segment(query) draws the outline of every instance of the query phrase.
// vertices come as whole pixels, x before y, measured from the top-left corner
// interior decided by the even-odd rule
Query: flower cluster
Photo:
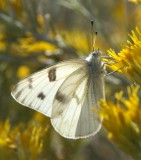
[[[128,0],[129,2],[136,3],[136,4],[141,3],[141,0]]]
[[[117,55],[114,50],[110,49],[108,52],[109,56],[113,58],[114,60],[114,62],[112,62],[108,65],[107,66],[113,70],[117,71],[122,73],[134,82],[140,85],[141,85],[141,31],[137,28],[136,27],[136,31],[132,31],[132,34],[130,36],[132,40],[132,43],[131,41],[127,41],[128,45],[129,46],[125,46]]]
[[[48,129],[48,127],[42,126],[32,122],[28,124],[27,128],[22,124],[15,126],[17,127],[12,128],[8,119],[4,122],[0,122],[0,153],[2,158],[2,152],[6,152],[9,151],[7,150],[12,151],[7,153],[7,158],[8,156],[12,157],[10,159],[13,157],[17,157],[19,159],[33,159],[31,160],[37,159],[37,157],[41,154],[43,146],[43,138],[45,135]],[[16,153],[16,155],[13,154]],[[6,156],[5,154],[4,156]]]
[[[123,93],[122,91],[118,93],[115,94],[116,102],[116,104],[112,101],[101,100],[99,103],[100,109],[99,113],[102,118],[103,116],[103,123],[104,127],[108,130],[108,137],[112,140],[123,150],[136,159],[141,159],[141,112],[141,108],[138,95],[139,87],[135,87],[131,86],[132,87],[128,87],[127,92],[128,90],[128,99],[127,99],[123,97]]]

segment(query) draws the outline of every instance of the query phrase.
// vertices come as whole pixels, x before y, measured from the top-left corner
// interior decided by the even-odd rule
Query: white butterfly
[[[19,82],[14,88],[12,92],[12,95],[15,100],[21,104],[31,108],[51,118],[51,122],[53,126],[58,133],[64,137],[69,138],[75,139],[88,137],[94,135],[99,131],[101,127],[101,123],[102,119],[94,112],[94,108],[98,108],[97,102],[102,98],[104,98],[104,79],[105,71],[103,63],[101,60],[101,53],[99,50],[95,50],[84,60],[80,59],[61,62],[51,67],[47,68],[35,73],[24,79]]]

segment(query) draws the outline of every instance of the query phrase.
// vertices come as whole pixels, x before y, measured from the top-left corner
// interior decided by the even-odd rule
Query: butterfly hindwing
[[[60,102],[55,96],[54,104],[53,105],[51,121],[53,126],[58,133],[67,138],[70,138],[75,139],[87,137],[91,135],[93,135],[97,133],[101,127],[101,120],[94,111],[95,106],[96,108],[98,107],[97,102],[100,98],[103,98],[103,94],[96,93],[95,90],[102,83],[98,83],[98,84],[93,81],[91,76],[88,71],[83,68],[83,72],[79,69],[74,73],[67,78],[59,89],[58,91],[61,96],[62,93],[62,98],[60,98]],[[96,77],[99,79],[96,79],[101,81],[102,77]],[[64,95],[66,97],[63,99]],[[103,91],[100,92],[103,93]]]
[[[56,93],[55,98],[53,102],[52,112],[51,116],[52,118],[58,116],[63,110],[67,108],[66,106],[70,103],[73,98],[77,103],[79,106],[80,101],[82,97],[81,98],[81,94],[84,94],[84,91],[83,91],[77,95],[76,94],[77,88],[78,88],[80,83],[83,83],[83,81],[88,81],[86,80],[90,77],[89,76],[86,65],[84,65],[84,66],[78,69],[74,72],[68,76],[59,88],[57,94]]]
[[[56,94],[59,88],[66,78],[75,71],[84,65],[85,61],[83,60],[75,60],[71,61],[67,61],[59,63],[58,64],[51,67],[47,68],[35,73],[24,79],[19,82],[14,88],[12,92],[12,95],[16,101],[17,101],[23,105],[24,105],[40,112],[50,117],[51,116],[52,106],[53,101]]]

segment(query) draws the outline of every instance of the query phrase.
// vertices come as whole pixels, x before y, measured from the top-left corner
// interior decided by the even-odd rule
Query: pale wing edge
[[[69,139],[74,139],[75,140],[84,138],[88,138],[88,137],[96,135],[100,130],[102,125],[102,123],[99,123],[99,125],[97,129],[92,133],[88,134],[84,136],[80,136],[74,137],[75,136],[70,137],[72,136],[67,136],[63,135],[58,131],[60,130],[56,130],[58,129],[53,127],[56,132],[63,137]],[[52,122],[52,118],[50,118],[51,120],[51,124]]]

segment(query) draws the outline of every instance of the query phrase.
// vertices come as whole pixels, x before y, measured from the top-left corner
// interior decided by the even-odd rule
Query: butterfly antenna
[[[94,33],[94,22],[95,21],[91,20],[91,34],[92,32],[91,40],[91,44],[92,52],[94,52],[95,43],[96,43],[97,32]]]

